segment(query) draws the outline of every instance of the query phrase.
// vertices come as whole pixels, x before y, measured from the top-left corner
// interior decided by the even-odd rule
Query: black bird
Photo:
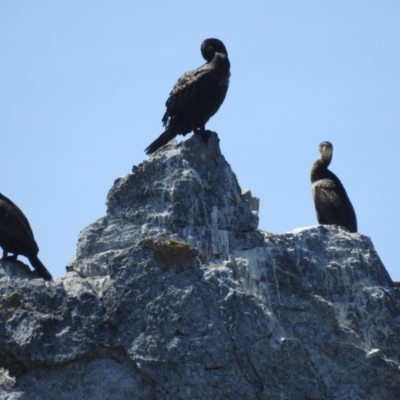
[[[321,154],[320,158],[314,162],[311,171],[312,192],[318,221],[320,224],[335,225],[343,226],[351,232],[357,232],[357,221],[354,209],[342,184],[336,175],[329,170],[328,167],[332,159],[333,146],[330,142],[324,141],[319,146],[319,150]]]
[[[205,125],[210,118],[217,112],[224,100],[229,86],[230,68],[230,63],[225,45],[218,39],[211,38],[203,41],[201,48],[201,52],[203,57],[207,62],[199,68],[187,72],[181,76],[173,88],[166,103],[167,109],[162,119],[163,124],[166,128],[164,132],[152,143],[145,150],[147,154],[151,154],[174,138],[179,134],[185,135],[191,132],[198,134],[207,142],[208,136],[205,130]]]
[[[3,250],[3,255],[2,260],[9,260],[16,261],[18,255],[22,255],[28,258],[31,264],[42,278],[46,280],[52,281],[52,276],[39,259],[37,255],[39,250],[38,246],[34,238],[33,232],[27,219],[21,210],[9,199],[0,193],[0,245]],[[13,253],[13,256],[8,256],[8,253]]]

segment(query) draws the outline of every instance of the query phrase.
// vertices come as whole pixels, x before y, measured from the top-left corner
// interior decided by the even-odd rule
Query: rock
[[[132,173],[116,180],[107,197],[107,215],[87,227],[79,236],[76,255],[68,266],[68,273],[53,283],[44,282],[19,264],[0,261],[0,309],[2,321],[0,328],[0,399],[231,399],[398,399],[400,391],[400,294],[395,288],[369,238],[335,226],[314,226],[279,235],[258,231],[258,200],[240,188],[235,175],[220,152],[217,136],[213,133],[207,146],[196,135],[183,142],[172,141],[133,169]]]

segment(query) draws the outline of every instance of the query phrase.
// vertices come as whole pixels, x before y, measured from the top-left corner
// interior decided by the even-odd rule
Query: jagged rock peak
[[[264,239],[257,229],[258,223],[258,199],[251,196],[249,191],[242,192],[235,175],[220,150],[218,136],[212,132],[207,146],[197,134],[179,143],[173,140],[139,165],[133,167],[132,173],[116,180],[108,195],[107,202],[107,216],[85,230],[80,236],[77,254],[77,269],[80,259],[105,251],[126,248],[139,241],[149,238],[164,241],[169,238],[178,242],[182,241],[188,244],[201,262],[205,263],[228,258],[232,251],[248,248],[249,243],[261,245]],[[102,274],[102,271],[82,271],[85,276],[90,275]],[[115,231],[121,232],[116,241]],[[95,242],[89,238],[95,238]]]
[[[278,235],[257,230],[258,200],[240,189],[235,176],[220,152],[217,137],[212,135],[207,146],[196,136],[180,143],[172,141],[134,169],[131,174],[117,180],[108,194],[108,214],[81,231],[76,256],[70,265],[70,272],[52,284],[32,277],[22,265],[0,260],[0,400],[31,399],[128,399],[159,400],[200,399],[310,399],[398,400],[400,390],[400,293],[396,290],[369,238],[335,226],[313,226]]]

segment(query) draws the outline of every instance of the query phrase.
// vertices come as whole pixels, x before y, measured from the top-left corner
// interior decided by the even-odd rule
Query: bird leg
[[[9,256],[7,251],[4,251],[3,249],[3,255],[2,260],[13,261],[17,261],[17,258],[18,254],[14,254]]]

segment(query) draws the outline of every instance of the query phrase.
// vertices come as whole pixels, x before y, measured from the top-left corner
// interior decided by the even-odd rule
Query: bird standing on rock
[[[203,41],[201,48],[201,52],[203,57],[207,62],[199,68],[187,72],[181,76],[173,88],[166,103],[167,109],[162,119],[163,124],[166,128],[164,132],[144,150],[150,155],[174,138],[179,134],[185,135],[191,132],[198,134],[207,142],[208,136],[205,126],[207,122],[218,110],[225,98],[229,86],[230,68],[230,63],[225,45],[219,39],[211,38]]]
[[[0,245],[3,250],[3,255],[2,260],[7,260],[16,261],[19,254],[28,258],[31,264],[42,278],[46,280],[52,281],[52,276],[39,259],[37,255],[39,250],[38,246],[34,238],[33,232],[27,219],[21,210],[9,199],[0,193]],[[13,256],[8,256],[8,253],[13,253]]]
[[[332,159],[333,146],[330,142],[324,141],[319,146],[319,150],[321,154],[320,158],[314,162],[311,171],[312,193],[319,224],[336,225],[343,226],[353,233],[357,232],[357,221],[354,209],[342,184],[337,176],[327,169]]]

